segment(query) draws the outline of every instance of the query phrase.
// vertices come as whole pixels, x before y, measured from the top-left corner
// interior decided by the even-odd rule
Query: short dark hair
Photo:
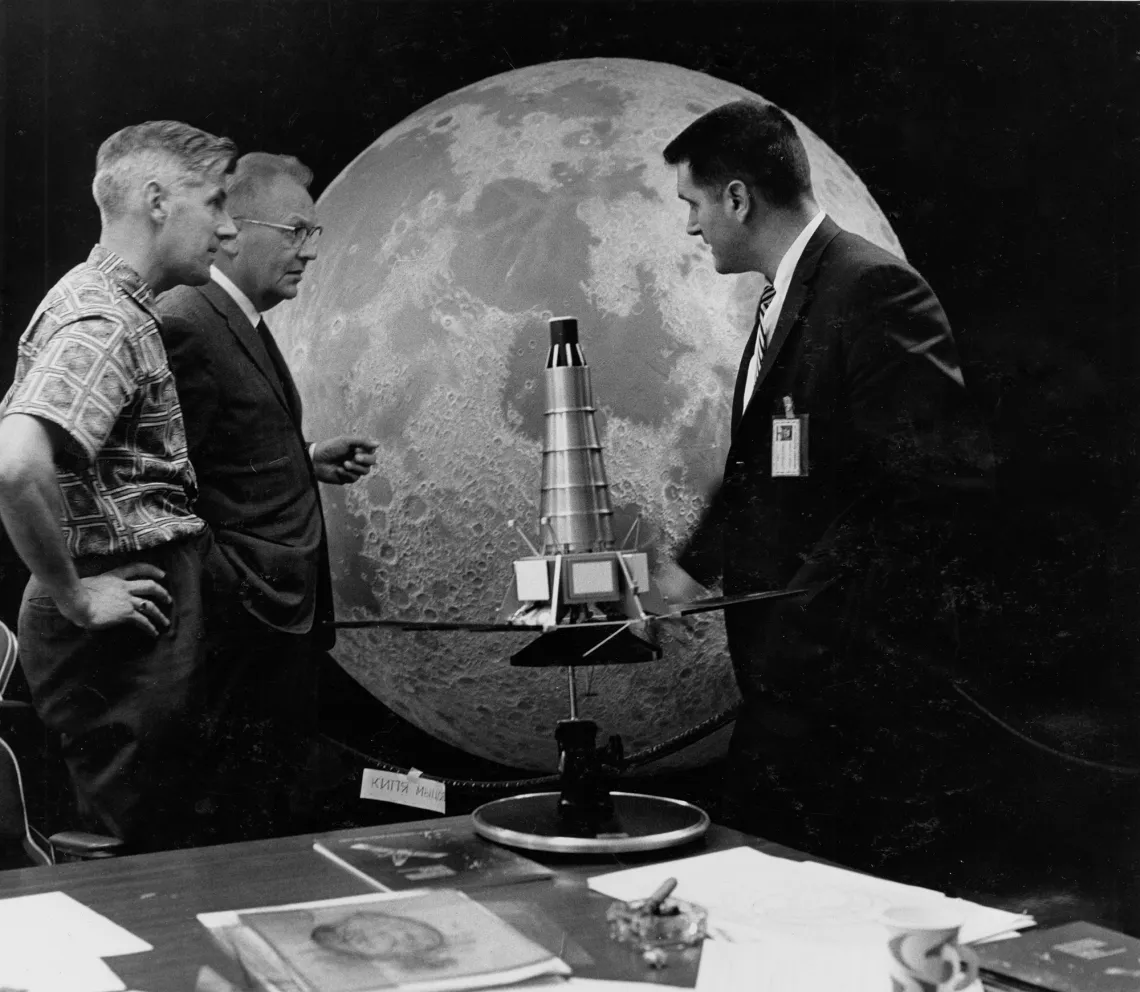
[[[696,119],[668,144],[663,153],[666,163],[674,166],[687,162],[694,181],[700,186],[722,190],[732,179],[739,179],[760,192],[767,201],[777,207],[789,206],[812,194],[810,165],[805,148],[790,118],[774,104],[741,99],[718,107]]]
[[[179,121],[157,120],[122,128],[106,139],[98,149],[93,187],[93,195],[105,221],[118,219],[126,211],[128,195],[132,187],[158,176],[169,182],[200,181],[214,172],[224,172],[230,168],[237,153],[236,146],[230,139],[214,135]]]
[[[314,172],[293,156],[258,152],[253,152],[244,155],[239,159],[227,182],[227,211],[233,216],[251,208],[259,196],[280,176],[289,177],[307,189],[312,181]]]

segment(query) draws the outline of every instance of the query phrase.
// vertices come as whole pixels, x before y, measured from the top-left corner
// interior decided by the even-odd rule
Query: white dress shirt
[[[257,328],[262,317],[245,294],[220,270],[216,266],[210,265],[210,276],[234,301],[239,307],[253,326]]]
[[[771,334],[777,325],[792,276],[810,239],[822,222],[826,215],[822,208],[806,225],[791,245],[781,260],[772,283],[775,294],[762,320],[758,335],[758,341],[747,372],[742,409],[747,408],[756,384],[763,355],[771,339]]]

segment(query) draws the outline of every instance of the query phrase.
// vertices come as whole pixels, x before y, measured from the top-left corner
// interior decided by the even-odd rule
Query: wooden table
[[[190,992],[200,966],[207,964],[234,982],[240,981],[240,971],[219,951],[195,917],[200,912],[231,910],[361,894],[376,890],[312,850],[311,843],[317,836],[347,836],[443,826],[469,830],[469,817],[461,816],[342,831],[331,835],[306,835],[57,866],[0,872],[0,897],[61,890],[152,944],[152,952],[107,960],[130,988],[150,992]],[[497,898],[505,896],[536,904],[561,925],[604,970],[575,969],[580,976],[621,978],[693,986],[696,974],[696,953],[660,972],[648,970],[634,953],[610,941],[603,915],[611,900],[587,889],[586,878],[616,868],[725,849],[745,844],[772,854],[803,860],[804,855],[713,824],[704,838],[685,847],[647,854],[612,856],[589,859],[520,852],[557,870],[554,878],[476,891]]]

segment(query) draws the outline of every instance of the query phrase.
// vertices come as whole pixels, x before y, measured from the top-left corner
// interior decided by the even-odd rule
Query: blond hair
[[[126,213],[130,194],[153,179],[174,186],[201,181],[211,174],[228,172],[237,153],[236,146],[230,139],[214,135],[178,121],[150,121],[121,129],[106,139],[98,150],[92,192],[104,223],[118,219]]]

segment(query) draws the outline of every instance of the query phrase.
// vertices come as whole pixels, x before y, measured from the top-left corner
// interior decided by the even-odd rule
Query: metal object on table
[[[613,812],[597,822],[593,830],[574,830],[561,809],[562,794],[558,792],[531,793],[492,801],[477,808],[472,815],[474,829],[483,837],[505,845],[534,851],[577,854],[608,854],[660,850],[692,842],[704,835],[710,824],[709,816],[698,807],[681,800],[634,793],[616,791],[608,793]]]

